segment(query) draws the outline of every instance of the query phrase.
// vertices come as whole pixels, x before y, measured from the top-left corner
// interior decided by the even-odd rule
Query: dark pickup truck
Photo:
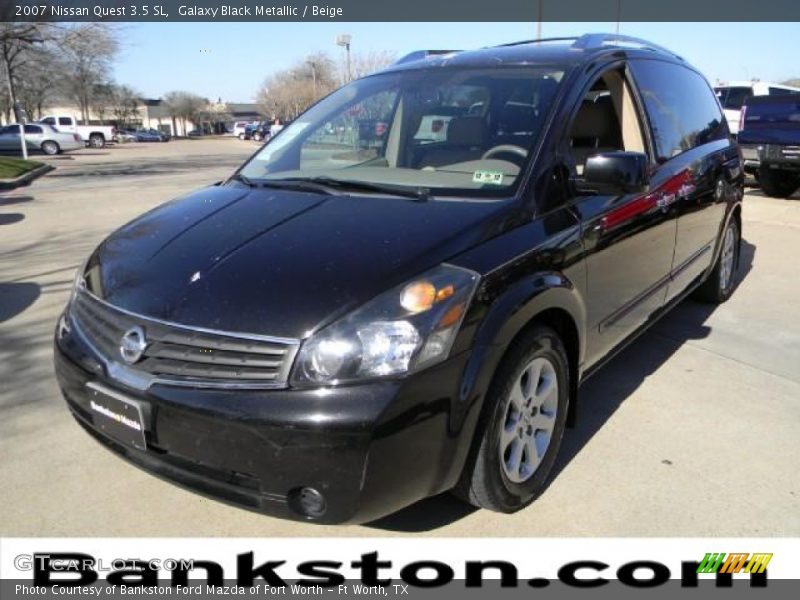
[[[784,198],[791,196],[800,186],[800,95],[787,95],[785,96],[762,96],[749,98],[742,112],[741,125],[738,139],[745,159],[745,169],[756,173],[762,191],[769,196]]]

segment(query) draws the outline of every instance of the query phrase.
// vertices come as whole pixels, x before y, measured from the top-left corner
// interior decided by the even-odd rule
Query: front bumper
[[[401,380],[387,380],[355,386],[321,389],[244,390],[190,388],[156,384],[144,392],[132,389],[109,377],[102,361],[74,330],[56,332],[55,357],[56,374],[66,402],[77,421],[106,447],[149,472],[213,498],[278,517],[327,523],[366,522],[387,515],[426,497],[453,487],[464,464],[477,417],[477,402],[469,405],[459,400],[459,383],[469,354],[465,351],[430,369]],[[108,437],[96,425],[87,383],[99,383],[136,401],[143,406],[147,450],[139,450]],[[311,488],[324,497],[325,512],[318,515],[304,514],[298,491]]]
[[[797,172],[800,171],[800,145],[767,144],[759,149],[759,157],[761,161],[767,168],[793,171]]]

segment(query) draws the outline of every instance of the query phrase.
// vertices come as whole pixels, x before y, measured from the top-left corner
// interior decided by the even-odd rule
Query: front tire
[[[728,300],[734,291],[736,282],[736,273],[739,262],[740,242],[740,232],[738,223],[735,218],[731,218],[723,233],[720,252],[713,269],[706,280],[697,290],[694,297],[701,301],[713,304],[719,304]]]
[[[548,327],[538,324],[513,345],[500,365],[485,400],[486,404],[476,435],[480,436],[454,492],[463,499],[477,507],[505,513],[515,512],[529,505],[544,490],[559,450],[565,427],[569,399],[570,375],[566,351],[557,333]]]
[[[758,181],[762,191],[768,196],[778,198],[787,198],[795,192],[800,184],[800,178],[797,174],[776,169],[771,169],[767,167],[760,167],[758,177]]]

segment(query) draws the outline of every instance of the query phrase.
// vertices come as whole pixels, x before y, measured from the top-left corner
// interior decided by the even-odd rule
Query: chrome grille
[[[85,290],[79,290],[72,302],[70,312],[72,322],[86,339],[105,360],[112,363],[125,364],[121,357],[119,348],[123,335],[133,327],[140,327],[144,330],[148,344],[141,359],[127,368],[149,376],[152,382],[219,386],[228,383],[241,387],[285,387],[290,369],[299,344],[297,340],[250,335],[193,328],[144,317],[118,308],[100,300]]]
[[[800,146],[784,146],[781,151],[783,156],[795,158],[800,157]]]

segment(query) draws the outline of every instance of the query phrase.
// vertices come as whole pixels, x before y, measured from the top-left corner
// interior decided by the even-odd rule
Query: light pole
[[[314,98],[316,101],[317,95],[317,81],[316,62],[310,59],[307,59],[306,62],[310,67],[312,72],[313,90]]]
[[[19,102],[15,102],[13,109],[20,133],[21,151],[23,160],[28,160],[27,146],[25,136],[25,124],[27,121],[27,116],[26,112],[22,107]]]
[[[352,78],[351,73],[351,69],[350,50],[352,37],[351,34],[341,34],[336,36],[336,44],[341,47],[344,47],[346,51],[346,78],[348,83]]]
[[[538,5],[538,10],[537,33],[537,39],[542,39],[542,32],[543,26],[542,28],[543,14],[543,0],[539,0]]]

